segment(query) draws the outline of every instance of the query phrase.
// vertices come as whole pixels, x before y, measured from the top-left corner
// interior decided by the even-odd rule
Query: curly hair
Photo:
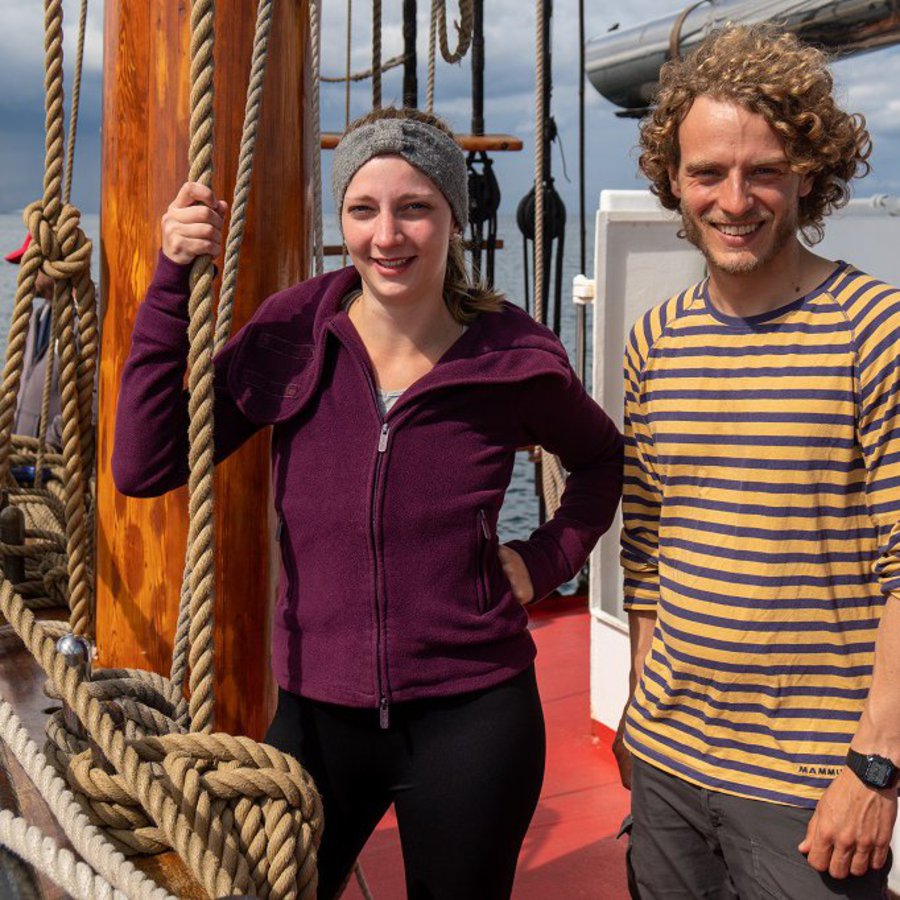
[[[849,201],[849,180],[868,174],[871,143],[863,115],[847,113],[835,104],[828,56],[821,50],[802,43],[796,36],[767,25],[730,27],[713,33],[685,58],[671,61],[662,66],[656,106],[641,123],[639,168],[651,182],[651,188],[665,208],[674,210],[680,207],[669,180],[669,166],[679,165],[679,127],[697,97],[704,96],[741,105],[749,111],[763,116],[783,141],[786,156],[793,172],[812,178],[811,192],[799,201],[798,224],[807,242],[814,243],[823,238],[823,218]]]
[[[447,264],[443,287],[444,302],[455,321],[463,325],[469,325],[482,312],[501,312],[504,296],[481,281],[477,281],[472,278],[467,267],[462,236],[453,234],[448,247]],[[343,134],[349,133],[371,122],[386,119],[411,119],[431,126],[453,137],[453,132],[443,120],[433,114],[413,108],[388,106],[374,109],[350,123]]]

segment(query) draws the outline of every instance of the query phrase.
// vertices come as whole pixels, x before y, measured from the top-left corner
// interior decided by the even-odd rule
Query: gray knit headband
[[[440,190],[448,201],[458,226],[464,229],[468,223],[468,202],[467,171],[465,157],[454,139],[436,127],[411,119],[379,119],[355,129],[344,136],[335,150],[332,172],[332,188],[336,208],[340,212],[349,182],[360,168],[374,157],[389,154],[397,154],[424,173]]]

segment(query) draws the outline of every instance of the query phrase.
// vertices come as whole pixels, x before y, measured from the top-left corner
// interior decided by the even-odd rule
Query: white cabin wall
[[[702,256],[690,245],[677,237],[679,219],[661,208],[654,197],[647,191],[602,191],[596,219],[594,324],[593,331],[593,395],[622,429],[624,393],[622,370],[623,349],[632,326],[639,316],[704,275]],[[615,730],[627,695],[627,677],[630,664],[626,619],[622,607],[621,577],[618,560],[621,513],[591,556],[591,714],[594,722]]]

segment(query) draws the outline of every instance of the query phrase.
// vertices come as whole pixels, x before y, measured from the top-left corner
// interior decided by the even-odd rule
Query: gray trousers
[[[701,788],[634,758],[632,776],[632,826],[629,849],[629,882],[634,900],[736,900],[818,900],[828,898],[852,898],[856,900],[880,900],[887,897],[887,877],[891,860],[880,870],[838,880],[814,870],[796,848],[805,835],[813,810],[786,806],[742,798]]]

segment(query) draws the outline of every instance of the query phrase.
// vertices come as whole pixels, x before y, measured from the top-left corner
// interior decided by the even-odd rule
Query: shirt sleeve
[[[655,611],[659,596],[658,538],[662,496],[655,466],[654,442],[642,401],[642,375],[643,363],[636,326],[629,339],[624,358],[624,385],[625,389],[624,424],[625,457],[623,495],[623,526],[621,534],[621,563],[624,573],[624,607],[626,611]]]
[[[874,569],[885,594],[900,592],[900,360],[897,353],[897,335],[900,330],[900,290],[875,282],[869,289],[861,293],[850,312],[856,343],[858,392],[858,435],[865,466],[866,504],[879,533],[880,554]]]
[[[567,365],[564,375],[542,377],[528,388],[522,415],[529,440],[557,456],[568,475],[559,507],[554,516],[532,533],[527,541],[511,541],[507,545],[522,556],[532,581],[535,599],[540,599],[578,573],[599,538],[611,525],[620,499],[622,476],[622,438],[614,423],[587,393],[574,371]]]
[[[190,267],[176,264],[160,253],[155,274],[135,321],[130,352],[123,371],[117,405],[112,465],[113,478],[118,490],[127,495],[141,497],[158,496],[187,482],[188,476],[188,396],[184,388],[189,346],[187,333]],[[236,405],[227,388],[228,364],[240,340],[239,332],[214,359],[214,387],[215,457],[217,462],[229,455],[260,427],[246,418]]]

